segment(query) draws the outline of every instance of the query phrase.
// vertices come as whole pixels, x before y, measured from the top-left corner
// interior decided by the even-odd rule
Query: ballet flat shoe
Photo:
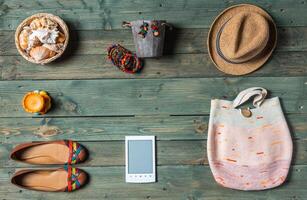
[[[55,169],[33,169],[21,170],[14,174],[10,182],[15,185],[24,189],[51,192],[69,192],[77,190],[87,183],[88,177],[87,173],[80,169],[76,168],[67,165],[63,168]]]
[[[85,161],[87,157],[87,152],[85,148],[80,144],[76,142],[69,140],[56,140],[58,141],[37,142],[33,142],[21,144],[17,146],[13,149],[11,153],[10,158],[16,161],[31,164],[76,164]]]

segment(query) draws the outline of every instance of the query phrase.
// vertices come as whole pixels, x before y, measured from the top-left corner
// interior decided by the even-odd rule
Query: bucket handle
[[[162,22],[161,25],[164,26],[168,27],[170,29],[168,30],[173,30],[173,26],[171,24],[164,22]]]
[[[126,27],[131,28],[132,24],[131,26],[131,22],[127,21],[123,21],[122,23],[122,27],[126,28],[128,28]],[[162,22],[161,25],[164,26],[168,27],[170,31],[171,30],[173,29],[173,26],[168,23],[164,22]]]
[[[122,23],[122,27],[127,28],[125,27],[129,27],[130,29],[131,25],[132,27],[131,22],[127,21],[123,21]]]

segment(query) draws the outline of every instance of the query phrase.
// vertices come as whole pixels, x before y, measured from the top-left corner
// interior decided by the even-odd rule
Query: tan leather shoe
[[[25,189],[42,191],[57,192],[70,192],[78,189],[83,186],[87,182],[88,178],[87,174],[83,170],[69,166],[65,166],[65,168],[53,169],[49,169],[27,170],[20,170],[12,177],[11,181],[13,184]]]
[[[59,141],[38,142],[34,142],[21,144],[15,147],[12,151],[10,157],[14,160],[26,163],[33,164],[74,164],[82,162],[86,159],[87,155],[87,151],[83,146],[76,142],[69,140],[57,140]]]

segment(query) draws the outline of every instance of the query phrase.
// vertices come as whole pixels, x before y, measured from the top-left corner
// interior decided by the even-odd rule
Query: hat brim
[[[277,30],[276,25],[273,20],[271,16],[265,11],[261,8],[257,6],[249,4],[240,4],[228,8],[221,13],[214,21],[209,31],[207,40],[208,52],[210,57],[212,61],[219,70],[225,73],[233,75],[241,75],[248,74],[258,69],[268,60],[276,46],[277,40]],[[258,55],[254,58],[244,63],[236,64],[230,63],[226,61],[218,55],[216,48],[216,40],[217,34],[221,27],[233,16],[242,11],[252,12],[256,12],[264,16],[267,20],[269,25],[269,29],[270,33],[268,42],[264,50]]]

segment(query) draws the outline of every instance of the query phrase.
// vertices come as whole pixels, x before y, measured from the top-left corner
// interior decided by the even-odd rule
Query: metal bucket
[[[124,21],[122,26],[127,27],[131,27],[133,35],[135,47],[136,49],[136,55],[141,58],[155,57],[159,57],[163,55],[164,42],[165,38],[165,33],[166,25],[168,25],[165,20],[138,20],[129,22]],[[147,25],[147,29],[146,31],[144,27]]]

